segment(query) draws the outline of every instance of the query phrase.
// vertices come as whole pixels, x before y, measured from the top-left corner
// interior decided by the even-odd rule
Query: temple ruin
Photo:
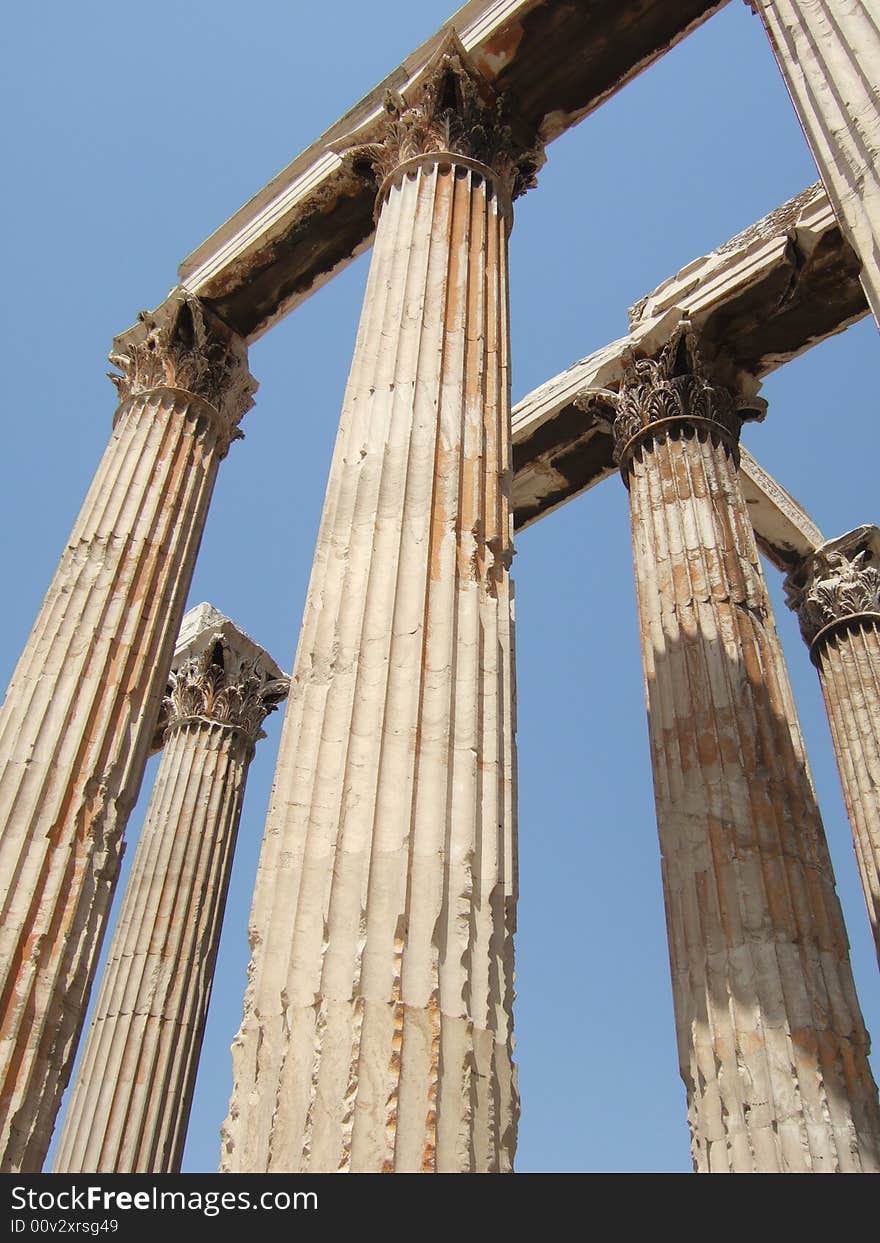
[[[151,752],[163,754],[54,1163],[56,1171],[179,1171],[248,766],[266,714],[288,698],[250,919],[252,954],[220,1158],[223,1172],[506,1172],[514,1169],[519,1101],[513,1049],[513,974],[517,892],[515,656],[511,567],[514,534],[609,478],[628,493],[677,1042],[697,1172],[880,1172],[880,1106],[821,814],[758,553],[780,570],[821,684],[874,939],[880,947],[880,531],[854,514],[852,530],[829,537],[739,443],[744,422],[773,416],[759,392],[762,378],[869,313],[880,325],[879,16],[870,0],[753,0],[823,180],[671,277],[630,310],[629,332],[541,385],[511,409],[507,251],[516,199],[536,189],[554,141],[724,5],[693,0],[473,0],[183,262],[173,293],[112,343],[118,403],[108,445],[8,690],[0,719],[3,1023],[0,1041],[0,1169],[41,1170],[83,1029],[129,820]],[[217,474],[255,397],[247,347],[370,246],[370,268],[292,675],[210,605],[183,615]]]

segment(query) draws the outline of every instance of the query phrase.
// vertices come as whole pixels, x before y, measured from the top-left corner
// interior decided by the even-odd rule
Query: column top
[[[441,28],[408,54],[359,101],[352,100],[344,115],[253,196],[184,261],[180,268],[181,284],[216,305],[224,318],[251,342],[338,273],[370,244],[373,231],[372,195],[353,181],[337,153],[342,143],[373,142],[388,88],[406,94],[453,23],[470,55],[486,77],[515,98],[528,124],[548,142],[572,128],[716,10],[719,0],[679,0],[673,4],[646,4],[644,0],[590,0],[589,4],[562,0],[468,0]]]
[[[182,621],[172,663],[172,671],[177,670],[185,662],[199,656],[215,641],[222,638],[230,649],[241,662],[257,662],[266,675],[275,680],[285,680],[287,676],[265,649],[255,642],[248,634],[210,603],[203,602],[188,610]]]
[[[665,433],[685,424],[702,429],[720,437],[739,465],[739,434],[744,421],[764,419],[767,401],[756,396],[747,396],[719,381],[717,372],[730,370],[722,351],[714,347],[711,364],[704,351],[702,337],[688,316],[678,319],[661,349],[652,355],[625,349],[619,389],[588,389],[575,398],[574,405],[586,413],[606,419],[610,423],[613,439],[613,457],[627,486],[630,464],[634,454],[643,441],[659,432]]]
[[[289,692],[290,680],[269,654],[238,626],[210,603],[203,602],[188,611],[182,621],[172,662],[170,678],[152,743],[153,752],[161,749],[169,726],[192,718],[207,719],[239,728],[255,741],[263,735],[260,727],[264,718],[284,700]]]
[[[379,202],[388,183],[397,171],[429,156],[465,161],[502,185],[506,199],[514,199],[536,184],[535,175],[544,162],[543,144],[512,110],[504,94],[499,94],[470,57],[456,31],[451,28],[415,79],[403,93],[387,90],[377,140],[341,147],[340,152],[357,173],[371,175],[379,182]]]
[[[804,555],[797,566],[790,571],[785,580],[785,585],[789,606],[794,609],[800,607],[798,597],[809,589],[811,581],[826,574],[831,566],[843,560],[853,562],[862,554],[867,554],[864,560],[880,565],[880,528],[874,525],[866,524],[857,527],[837,537],[819,542],[816,546]]]
[[[784,584],[788,606],[797,613],[803,638],[809,647],[814,663],[825,640],[843,626],[880,623],[880,528],[873,525],[863,525],[821,544],[787,575]]]
[[[228,441],[242,437],[236,426],[253,404],[258,384],[248,369],[246,343],[197,298],[177,287],[154,312],[139,312],[137,325],[114,338],[109,360],[122,374],[107,373],[116,388],[121,406],[139,394],[158,389],[180,390],[202,400],[214,411],[219,424],[218,429]]]

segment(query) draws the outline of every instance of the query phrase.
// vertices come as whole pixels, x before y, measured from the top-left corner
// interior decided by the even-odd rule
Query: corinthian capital
[[[140,312],[138,325],[114,340],[110,361],[122,374],[109,374],[122,402],[147,391],[164,388],[186,392],[202,399],[215,410],[220,420],[220,429],[231,440],[237,435],[237,424],[246,411],[252,407],[257,384],[248,371],[246,344],[196,299],[183,291],[177,291],[154,312]]]
[[[438,153],[460,156],[488,167],[503,182],[510,199],[516,197],[535,185],[535,175],[545,160],[540,142],[522,133],[503,96],[499,96],[471,60],[456,33],[452,30],[428,63],[409,100],[394,91],[387,94],[381,140],[355,148],[347,153],[357,169],[370,165],[380,184],[399,166],[417,157]]]
[[[163,722],[166,733],[191,723],[212,723],[238,730],[252,745],[263,735],[261,727],[265,718],[288,695],[289,681],[268,654],[227,618],[207,604],[201,604],[187,614],[182,625],[163,708]]]
[[[698,334],[688,320],[682,320],[663,349],[654,357],[637,357],[631,354],[626,361],[619,391],[589,391],[576,400],[576,405],[611,416],[614,441],[614,460],[625,474],[633,450],[645,432],[663,424],[672,432],[676,426],[689,425],[695,429],[704,428],[716,435],[736,454],[742,424],[749,419],[762,418],[766,409],[764,399],[741,397],[715,380],[705,362]]]
[[[838,623],[855,623],[863,620],[880,625],[880,528],[864,525],[837,539],[824,543],[795,570],[790,573],[785,584],[789,607],[797,613],[803,638],[815,656],[820,639],[833,631]]]

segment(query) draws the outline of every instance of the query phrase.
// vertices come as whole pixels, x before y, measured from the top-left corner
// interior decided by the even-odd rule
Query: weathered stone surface
[[[315,556],[251,914],[252,961],[243,1022],[233,1050],[234,1088],[223,1140],[222,1169],[230,1171],[504,1171],[512,1166],[518,1111],[511,1029],[516,878],[513,635],[511,580],[509,349],[506,212],[493,170],[453,151],[411,159],[385,179],[376,241]]]
[[[861,261],[861,279],[869,305],[880,327],[880,93],[878,89],[878,65],[880,61],[880,13],[874,0],[748,0],[763,23],[799,119],[845,236]]]
[[[777,480],[767,473],[747,450],[740,446],[739,482],[759,548],[777,569],[788,571],[823,542],[822,534],[811,518],[795,498],[782,487]]]
[[[618,388],[628,355],[658,350],[681,317],[687,317],[708,344],[722,350],[730,379],[743,391],[755,392],[762,377],[868,312],[858,277],[858,259],[842,237],[834,212],[821,186],[812,186],[708,255],[693,261],[646,296],[630,312],[630,334],[583,358],[524,397],[513,410],[515,524],[522,529],[615,472],[607,424],[575,401],[587,391]],[[773,504],[755,509],[771,518],[768,530],[757,527],[763,550],[784,569],[793,567],[790,523],[783,522],[778,543]],[[802,542],[795,534],[795,551]]]
[[[350,165],[369,165],[380,184],[380,198],[384,196],[385,182],[411,160],[420,161],[425,155],[455,153],[461,165],[468,160],[492,169],[495,184],[510,201],[534,186],[537,169],[544,163],[543,149],[537,138],[531,143],[527,131],[518,140],[514,138],[515,115],[508,115],[503,102],[480,73],[471,70],[472,63],[459,39],[452,31],[444,41],[442,55],[446,68],[438,74],[433,61],[419,92],[409,101],[400,93],[389,92],[385,101],[385,117],[381,141],[353,147],[347,154]]]
[[[384,124],[383,110],[388,90],[410,96],[425,75],[425,68],[450,31],[454,29],[483,76],[516,102],[525,124],[547,143],[579,122],[628,81],[723,6],[726,0],[591,0],[590,5],[563,0],[470,0],[451,17],[449,22],[238,211],[179,266],[181,285],[207,302],[238,332],[252,342],[371,245],[374,230],[373,193],[349,173],[340,152],[353,145],[375,141]]]
[[[637,589],[680,1067],[687,1091],[695,1170],[718,1172],[877,1171],[880,1167],[880,1106],[867,1058],[868,1040],[855,992],[842,914],[783,658],[736,469],[738,430],[732,420],[739,403],[703,371],[690,328],[678,330],[658,359],[633,360],[625,373],[617,406],[619,458],[630,496]]]
[[[265,716],[287,695],[288,681],[268,655],[210,605],[202,604],[188,613],[181,628],[165,702],[165,747],[132,868],[56,1156],[55,1169],[60,1172],[173,1173],[180,1169],[249,763]]]
[[[113,434],[9,688],[0,721],[0,876],[3,889],[0,973],[0,1169],[38,1171],[45,1156],[83,1018],[121,854],[124,826],[138,793],[218,467],[256,386],[247,373],[244,346],[221,326],[208,319],[194,300],[180,298],[159,317],[145,316],[138,328],[115,341],[112,359],[123,371]]]
[[[847,809],[851,823],[858,866],[878,955],[880,961],[880,528],[866,525],[819,546],[785,581],[791,607],[798,613],[804,637],[819,674]]]

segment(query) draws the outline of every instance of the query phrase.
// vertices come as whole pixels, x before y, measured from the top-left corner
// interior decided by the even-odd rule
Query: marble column
[[[120,397],[111,438],[10,685],[0,717],[0,1091],[0,1170],[39,1171],[70,1071],[121,854],[124,825],[137,796],[152,738],[217,471],[256,388],[247,370],[245,346],[190,297],[179,294],[115,342],[111,360],[123,373],[114,378]]]
[[[512,1165],[518,1110],[511,1032],[516,877],[511,478],[507,264],[510,196],[525,187],[534,167],[500,118],[498,102],[453,36],[436,52],[411,100],[389,99],[381,140],[352,157],[357,167],[370,163],[380,179],[376,240],[308,593],[251,916],[252,964],[242,1026],[234,1046],[234,1088],[223,1140],[222,1168],[229,1171],[503,1171]]]
[[[820,677],[846,806],[851,822],[858,865],[877,951],[880,960],[880,567],[880,528],[864,526],[823,544],[785,581],[791,607],[798,613],[801,629]]]
[[[748,0],[766,29],[776,59],[844,235],[862,261],[861,279],[869,305],[880,326],[880,93],[877,86],[880,69],[880,11],[875,0]]]
[[[616,400],[615,451],[630,498],[637,590],[680,1068],[686,1086],[695,1170],[723,1172],[867,1171],[880,1169],[880,1107],[867,1058],[869,1043],[854,988],[846,934],[822,824],[751,526],[737,475],[739,431],[749,407],[709,377],[693,331],[684,323],[657,359],[631,360]]]
[[[128,882],[56,1156],[57,1172],[179,1173],[208,1007],[248,769],[264,718],[287,694],[288,681],[266,653],[210,605],[200,605],[185,617],[164,705],[164,750]]]

